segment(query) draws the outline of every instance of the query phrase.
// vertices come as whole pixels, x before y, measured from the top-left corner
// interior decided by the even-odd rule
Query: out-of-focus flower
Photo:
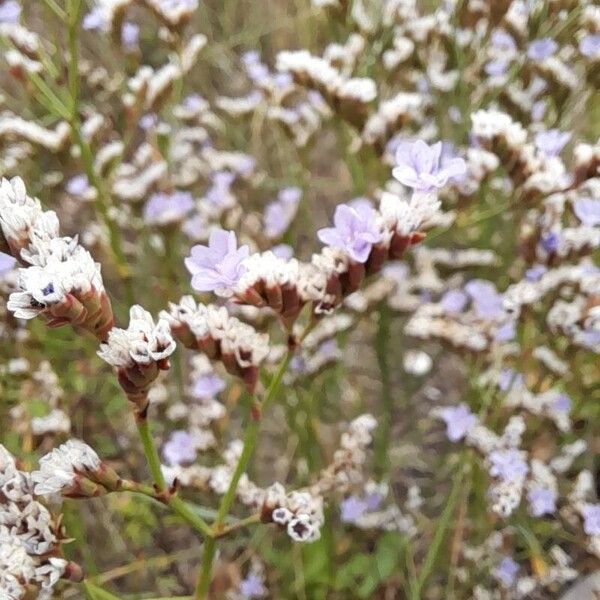
[[[536,148],[549,157],[558,156],[564,147],[569,141],[571,138],[571,132],[563,132],[557,129],[550,129],[550,130],[538,132],[535,136],[534,141]]]
[[[128,22],[123,23],[121,31],[121,42],[126,49],[130,50],[136,48],[138,43],[140,29],[138,25],[132,22]]]
[[[176,431],[171,434],[169,439],[163,447],[163,456],[170,466],[174,466],[182,464],[191,463],[195,461],[197,451],[193,436],[184,431]]]
[[[503,51],[508,52],[516,50],[516,44],[513,37],[505,31],[496,29],[492,33],[490,37],[491,44],[497,49]]]
[[[587,535],[594,536],[600,536],[600,504],[587,504],[582,508],[581,512],[584,519],[584,530]]]
[[[556,504],[557,494],[553,489],[541,488],[533,488],[528,492],[527,497],[531,510],[531,514],[536,517],[540,517],[547,514],[553,514],[556,510]]]
[[[246,599],[259,598],[263,597],[268,593],[264,585],[263,580],[259,575],[251,571],[240,583],[239,591],[242,598]]]
[[[0,6],[0,23],[17,23],[20,17],[21,11],[21,7],[17,0],[5,0]]]
[[[183,191],[175,191],[171,193],[159,193],[151,195],[144,208],[144,219],[148,224],[159,225],[166,225],[183,220],[188,213],[194,208],[194,201],[191,193]]]
[[[547,268],[543,265],[535,265],[526,271],[525,276],[526,280],[533,282],[537,281],[547,272]]]
[[[486,74],[490,76],[500,76],[505,74],[509,66],[509,62],[504,59],[497,59],[487,63],[484,67]]]
[[[93,189],[90,185],[87,175],[83,174],[80,174],[73,177],[67,182],[66,189],[67,193],[73,196],[81,198],[88,199],[93,192]]]
[[[9,255],[2,252],[0,252],[0,276],[1,276],[14,269],[16,265],[16,259]]]
[[[214,207],[221,208],[227,208],[232,204],[231,187],[236,178],[235,174],[229,171],[217,171],[212,176],[212,185],[206,192],[205,197]]]
[[[296,214],[301,195],[301,191],[299,188],[292,187],[281,190],[279,194],[277,200],[267,205],[264,216],[265,230],[265,234],[270,238],[275,238],[279,237],[285,233],[289,227]]]
[[[392,171],[393,176],[403,184],[420,192],[429,192],[444,187],[449,181],[457,179],[465,175],[466,171],[466,162],[460,157],[451,158],[443,156],[443,145],[441,141],[431,146],[421,140],[412,142],[408,141],[401,142],[396,150],[395,159],[396,165]]]
[[[101,6],[96,6],[82,18],[82,25],[83,29],[91,31],[107,31],[109,24],[106,15],[105,9]]]
[[[482,319],[495,320],[501,318],[505,315],[502,296],[498,293],[493,283],[487,281],[475,279],[468,282],[464,287],[465,291],[470,297],[473,303],[473,308],[477,316]]]
[[[584,226],[595,226],[600,225],[600,200],[589,198],[579,198],[574,202],[573,207],[575,214]]]
[[[231,295],[231,290],[237,283],[245,272],[244,261],[249,255],[249,248],[245,245],[238,247],[235,232],[216,229],[210,235],[208,246],[198,245],[192,247],[190,256],[185,259],[186,266],[192,275],[192,287],[198,291],[215,291],[218,295],[227,296]]]
[[[529,469],[527,464],[523,459],[522,452],[513,448],[497,450],[490,453],[488,457],[490,462],[490,467],[489,471],[492,476],[497,477],[506,482],[511,482],[520,480],[527,474]]]
[[[382,238],[381,230],[377,222],[377,213],[371,208],[367,206],[361,206],[355,208],[342,204],[337,207],[334,216],[334,227],[319,229],[318,234],[320,241],[330,246],[344,250],[353,260],[359,263],[365,263],[368,258],[374,244],[378,243]]]
[[[579,49],[581,54],[589,58],[595,59],[600,58],[600,33],[595,33],[586,35],[582,38],[579,44]]]
[[[494,577],[499,580],[502,585],[507,588],[511,587],[514,584],[519,568],[518,564],[510,557],[505,557],[494,570],[493,573]]]
[[[440,304],[446,313],[460,313],[465,307],[468,301],[468,296],[461,290],[456,289],[447,291],[441,299]]]
[[[354,523],[366,514],[368,510],[368,505],[364,500],[356,496],[352,495],[345,499],[340,504],[340,518],[343,523]]]
[[[292,247],[287,244],[279,244],[274,246],[271,250],[276,257],[285,260],[290,260],[294,255],[294,251]]]
[[[462,403],[455,407],[448,407],[440,410],[440,415],[446,424],[447,428],[447,435],[449,440],[455,442],[461,439],[467,434],[470,429],[476,425],[478,421],[476,415],[472,414],[466,404]]]
[[[558,45],[552,38],[541,38],[530,43],[527,52],[528,57],[532,60],[537,61],[544,61],[555,53],[558,49]]]
[[[213,373],[198,377],[194,382],[192,386],[191,392],[194,397],[200,399],[212,399],[225,389],[225,383],[222,378],[215,374]]]

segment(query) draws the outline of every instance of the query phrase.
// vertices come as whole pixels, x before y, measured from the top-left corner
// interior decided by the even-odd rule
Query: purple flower
[[[600,504],[588,504],[583,507],[582,512],[584,519],[584,530],[587,535],[600,535]]]
[[[516,325],[514,321],[507,321],[496,328],[494,332],[494,340],[499,343],[505,343],[511,341],[515,338],[516,332]]]
[[[147,202],[144,208],[144,219],[148,224],[165,225],[180,221],[194,208],[194,202],[191,193],[182,191],[176,191],[170,194],[164,193],[153,194]]]
[[[508,52],[516,50],[516,44],[513,37],[509,34],[503,30],[494,30],[491,35],[490,40],[492,45],[499,50]]]
[[[502,59],[498,59],[489,62],[484,66],[484,70],[487,75],[492,76],[500,76],[505,74],[508,68],[509,64],[508,60]]]
[[[366,495],[365,500],[367,506],[367,510],[370,512],[378,510],[383,502],[384,498],[381,494],[376,492],[373,492]]]
[[[334,227],[320,229],[317,234],[321,242],[334,247],[343,249],[353,260],[359,263],[365,263],[370,255],[372,246],[381,240],[381,234],[376,219],[377,213],[371,208],[367,206],[360,206],[356,209],[342,203],[336,209],[334,216]]]
[[[574,203],[573,207],[575,214],[584,226],[595,226],[600,225],[600,200],[589,198],[578,198]]]
[[[589,58],[595,59],[600,57],[600,33],[586,35],[582,38],[579,44],[579,49],[581,54]]]
[[[506,482],[519,481],[528,473],[529,469],[527,464],[523,459],[519,450],[512,448],[507,449],[497,450],[490,453],[488,457],[490,464],[489,472],[491,476],[497,477]]]
[[[88,13],[83,17],[82,22],[82,27],[84,30],[97,31],[106,31],[108,28],[108,23],[105,14],[104,10],[100,7],[95,7]]]
[[[552,38],[541,38],[530,43],[527,52],[528,57],[532,60],[537,61],[542,61],[553,55],[558,50],[558,45]]]
[[[9,255],[4,253],[0,252],[0,276],[6,274],[14,268],[16,264],[16,259]]]
[[[185,259],[186,266],[192,275],[192,287],[198,291],[219,291],[223,292],[235,285],[246,271],[243,261],[249,256],[249,248],[245,245],[238,248],[236,236],[233,231],[225,231],[221,229],[216,229],[211,232],[208,246],[198,245],[192,247],[190,256]]]
[[[562,413],[566,413],[570,412],[571,406],[571,399],[565,394],[559,394],[554,401],[552,405],[552,410]]]
[[[192,94],[185,97],[183,101],[183,106],[187,109],[191,111],[197,111],[201,110],[206,107],[206,102],[203,97],[198,94]]]
[[[502,392],[506,392],[510,390],[521,386],[524,384],[523,375],[517,372],[512,369],[503,369],[500,373],[498,379],[498,387]]]
[[[129,49],[133,49],[137,46],[139,38],[139,33],[140,29],[138,25],[134,23],[130,22],[124,22],[122,26],[121,33],[121,42],[125,48]]]
[[[541,238],[541,245],[544,250],[548,253],[554,252],[558,249],[560,241],[560,235],[556,232],[551,232]]]
[[[209,375],[204,375],[196,379],[193,384],[191,392],[195,398],[206,400],[213,399],[218,394],[225,389],[225,383],[222,378],[215,374],[207,374]]]
[[[269,203],[266,208],[264,218],[266,236],[270,238],[276,238],[284,234],[289,227],[296,214],[301,195],[301,191],[299,188],[292,187],[281,190],[276,201]]]
[[[279,244],[271,248],[271,250],[275,256],[283,260],[289,260],[293,257],[294,253],[293,248],[286,244]]]
[[[86,197],[90,190],[90,186],[88,178],[86,174],[81,174],[73,177],[67,182],[66,189],[67,193],[73,196],[80,197]]]
[[[510,557],[505,557],[494,570],[493,573],[494,577],[500,581],[504,587],[512,587],[519,569],[518,564]]]
[[[455,407],[448,407],[441,410],[440,415],[446,424],[447,428],[447,436],[450,441],[455,442],[461,439],[467,434],[469,430],[477,424],[477,418],[469,409],[466,404],[462,403]]]
[[[537,149],[547,156],[550,157],[558,156],[564,147],[569,141],[571,138],[571,132],[563,132],[557,129],[551,129],[546,131],[540,131],[535,135],[534,142]]]
[[[446,292],[441,299],[440,303],[443,309],[447,313],[460,313],[466,306],[468,299],[467,295],[462,290],[454,289]]]
[[[250,572],[245,579],[240,582],[239,591],[242,597],[247,599],[263,597],[267,592],[262,579],[255,572]]]
[[[20,17],[21,11],[22,10],[20,4],[15,0],[7,0],[2,4],[0,6],[0,23],[17,23]]]
[[[224,207],[228,205],[230,194],[230,189],[235,179],[235,174],[228,171],[217,171],[212,176],[212,185],[205,194],[206,199],[215,207]]]
[[[540,121],[543,119],[546,109],[546,104],[543,100],[539,100],[534,103],[531,110],[531,117],[533,121]]]
[[[527,281],[535,282],[540,280],[543,275],[547,272],[547,267],[540,265],[535,265],[528,269],[525,274],[525,277]]]
[[[340,517],[342,522],[347,523],[355,523],[368,512],[368,506],[365,501],[356,496],[350,496],[343,500],[340,505],[341,516]]]
[[[466,172],[466,162],[461,158],[450,158],[442,155],[443,146],[442,141],[430,146],[420,139],[414,142],[405,141],[401,142],[396,150],[395,157],[396,166],[392,172],[393,176],[406,186],[420,192],[429,192],[443,187],[450,181],[462,177]]]
[[[553,514],[556,510],[556,505],[557,495],[554,490],[545,488],[533,488],[528,492],[527,497],[529,504],[530,504],[531,514],[536,517],[540,517],[547,514]]]
[[[156,127],[159,121],[158,116],[154,113],[147,113],[142,116],[139,120],[138,124],[141,129],[145,131],[152,129]]]
[[[489,320],[497,320],[503,318],[505,314],[504,312],[502,296],[498,293],[493,283],[483,280],[476,279],[468,282],[464,287],[465,292],[469,295],[473,303],[473,308],[478,318]]]
[[[193,437],[184,431],[176,431],[171,434],[169,439],[165,444],[163,448],[163,458],[172,466],[188,463],[192,463],[196,458],[196,447],[193,440]]]

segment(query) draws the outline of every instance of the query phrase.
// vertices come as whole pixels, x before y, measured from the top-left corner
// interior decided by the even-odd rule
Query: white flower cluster
[[[52,589],[60,578],[74,575],[71,565],[64,559],[60,557],[60,531],[57,523],[45,507],[34,499],[34,486],[29,474],[18,470],[14,458],[6,449],[0,445],[0,597],[9,600],[19,600],[26,597],[34,590],[48,592]]]
[[[192,296],[184,296],[178,305],[171,303],[168,312],[163,310],[159,316],[169,324],[173,336],[188,348],[202,351],[212,360],[222,361],[225,367],[231,374],[241,377],[252,391],[258,380],[258,368],[269,352],[269,338],[267,334],[260,334],[251,326],[230,315],[225,307],[198,304]]]
[[[280,483],[276,483],[267,489],[262,511],[264,521],[269,519],[286,530],[289,537],[295,542],[312,542],[320,539],[320,530],[324,520],[322,496],[313,496],[309,491],[296,491],[286,494],[284,487]]]

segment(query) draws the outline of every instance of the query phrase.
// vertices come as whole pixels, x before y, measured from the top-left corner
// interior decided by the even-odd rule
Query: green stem
[[[390,310],[385,301],[379,305],[379,318],[375,343],[375,348],[380,375],[381,387],[381,395],[384,413],[384,417],[381,424],[380,431],[375,450],[375,464],[380,470],[385,470],[385,466],[388,462],[387,457],[390,440],[394,403],[391,388],[391,383],[389,361],[390,351],[389,346],[390,336],[391,314]]]
[[[242,453],[234,471],[228,488],[222,499],[212,530],[214,536],[219,537],[222,533],[222,526],[234,501],[239,481],[246,470],[255,447],[260,427],[260,417],[251,416],[245,430]],[[199,600],[204,600],[208,591],[211,578],[212,564],[216,550],[216,543],[214,538],[210,538],[205,541],[202,568],[196,589],[195,598]],[[275,399],[284,375],[288,367],[292,355],[289,351],[280,365],[267,390],[262,405],[257,405],[253,398],[254,407],[260,409],[259,415],[267,409]]]
[[[456,475],[445,507],[439,520],[438,525],[421,568],[416,584],[411,591],[411,600],[419,600],[424,586],[434,567],[436,562],[452,516],[463,488],[463,482],[466,472],[464,455],[459,464],[459,469]]]

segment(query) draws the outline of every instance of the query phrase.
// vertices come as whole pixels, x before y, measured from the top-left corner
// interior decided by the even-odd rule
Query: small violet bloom
[[[127,49],[131,50],[136,48],[138,43],[140,29],[138,25],[134,23],[130,22],[124,22],[121,31],[121,42],[123,46]]]
[[[587,504],[582,508],[582,513],[584,520],[584,530],[587,535],[594,536],[600,535],[600,504]]]
[[[4,253],[0,252],[0,276],[4,275],[10,271],[15,267],[16,263],[16,259],[9,255]]]
[[[271,248],[272,253],[278,258],[285,260],[289,260],[293,257],[294,253],[293,248],[287,244],[279,244]]]
[[[565,394],[559,394],[556,398],[552,404],[552,410],[561,413],[570,413],[572,403],[570,398]]]
[[[235,232],[217,229],[212,231],[209,240],[208,246],[198,245],[192,247],[190,256],[185,259],[186,266],[192,275],[192,286],[195,290],[203,292],[208,291],[215,291],[221,295],[229,295],[228,290],[235,286],[246,270],[243,263],[249,255],[249,248],[245,245],[238,248]]]
[[[549,514],[553,514],[556,510],[556,506],[557,494],[554,490],[545,488],[533,488],[528,492],[527,497],[531,510],[531,514],[535,517],[540,517]]]
[[[582,38],[579,44],[579,49],[581,54],[589,58],[596,59],[600,58],[600,33],[593,34],[588,34]]]
[[[447,313],[459,313],[463,311],[468,301],[468,297],[462,290],[454,289],[446,292],[441,299],[440,303],[443,309]]]
[[[576,215],[583,225],[588,226],[595,226],[600,225],[600,200],[589,198],[579,198],[574,202],[573,209]]]
[[[368,512],[368,503],[356,496],[350,496],[343,500],[340,505],[340,511],[341,513],[340,518],[343,523],[355,523]]]
[[[503,369],[500,373],[498,379],[498,386],[501,392],[506,392],[515,388],[521,387],[524,383],[523,375],[517,372],[512,369]]]
[[[560,235],[556,232],[551,232],[541,238],[541,245],[544,250],[548,253],[557,252],[560,242]]]
[[[547,272],[547,268],[543,265],[535,265],[528,269],[525,273],[525,278],[527,281],[534,282],[539,281],[543,275]]]
[[[445,186],[449,181],[458,179],[466,174],[466,162],[461,158],[443,156],[443,143],[439,142],[430,146],[420,139],[414,142],[406,141],[401,142],[396,149],[395,156],[396,167],[392,171],[393,176],[405,186],[410,187],[419,192],[427,193]]]
[[[513,37],[504,30],[494,30],[491,35],[490,39],[491,43],[495,48],[499,50],[508,52],[516,50],[516,44]]]
[[[505,343],[511,341],[515,338],[516,334],[516,325],[514,321],[507,321],[496,328],[493,335],[495,341],[499,343]]]
[[[558,45],[552,38],[541,38],[530,43],[527,52],[529,58],[534,61],[544,61],[555,53],[558,49]]]
[[[527,464],[523,459],[520,452],[512,447],[508,449],[496,450],[490,453],[488,457],[490,462],[490,467],[489,471],[490,475],[497,477],[506,482],[519,481],[528,473],[529,469]]]
[[[230,189],[235,179],[235,174],[228,171],[217,171],[212,176],[212,186],[207,191],[205,195],[206,198],[213,206],[225,208],[230,202]]]
[[[91,188],[89,182],[87,175],[81,174],[73,177],[67,182],[66,189],[67,193],[73,196],[82,198],[88,196]]]
[[[245,579],[240,582],[239,592],[242,597],[246,599],[258,598],[265,596],[267,592],[261,577],[254,572],[250,572]]]
[[[101,7],[96,7],[85,15],[82,20],[82,27],[84,30],[95,31],[106,31],[109,25],[106,17],[105,10]]]
[[[200,399],[209,400],[215,398],[215,396],[225,389],[225,383],[222,378],[215,374],[207,374],[196,379],[193,384],[191,392],[194,397]]]
[[[477,418],[469,409],[466,404],[462,403],[455,407],[448,407],[441,410],[440,415],[446,424],[447,428],[447,436],[450,441],[455,442],[461,439],[467,434],[469,430],[477,424]]]
[[[196,447],[191,435],[184,431],[176,431],[171,434],[169,439],[165,444],[163,448],[163,458],[172,466],[193,462],[196,458]]]
[[[360,206],[356,209],[342,203],[336,209],[334,216],[334,227],[319,229],[318,234],[320,241],[327,245],[342,249],[355,261],[359,263],[365,263],[370,255],[372,246],[381,240],[381,233],[376,219],[377,213],[371,208],[367,206]]]
[[[464,287],[465,292],[469,295],[473,303],[473,308],[478,318],[489,320],[497,320],[503,318],[505,315],[502,296],[497,291],[493,283],[483,280],[476,279],[468,282]]]
[[[22,10],[20,4],[15,0],[7,0],[0,5],[0,23],[9,23],[13,24],[18,22]]]
[[[550,130],[538,132],[535,136],[534,142],[537,149],[548,157],[553,157],[558,156],[564,147],[569,141],[571,138],[571,132],[563,132],[557,129],[550,129]]]
[[[191,193],[182,191],[176,191],[170,194],[164,193],[157,193],[152,195],[147,202],[144,208],[144,219],[148,224],[155,225],[165,225],[181,221],[194,208],[194,201]]]
[[[288,229],[296,214],[301,197],[301,191],[299,188],[292,187],[281,190],[276,201],[270,203],[266,206],[264,217],[265,235],[270,238],[277,238],[284,234]]]
[[[504,587],[512,587],[519,569],[518,565],[511,557],[505,557],[494,570],[493,574],[495,578],[501,582]]]
[[[489,62],[484,66],[484,70],[486,74],[492,77],[500,76],[505,74],[507,70],[509,65],[508,61],[502,59],[498,59]]]

